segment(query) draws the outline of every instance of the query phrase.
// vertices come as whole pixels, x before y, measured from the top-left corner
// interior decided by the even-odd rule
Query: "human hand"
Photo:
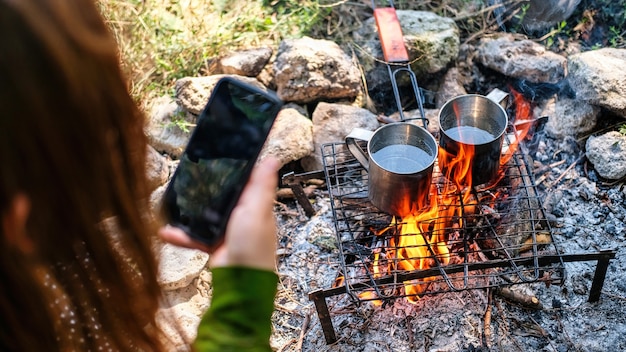
[[[279,161],[270,157],[263,160],[255,167],[247,184],[236,206],[233,210],[227,225],[224,243],[211,254],[209,263],[211,267],[228,266],[242,266],[270,270],[275,270],[275,256],[277,244],[276,231],[276,223],[273,213],[273,207],[278,179]],[[168,225],[159,230],[160,237],[167,242],[183,247],[203,250],[210,253],[209,247],[192,239],[180,229]]]

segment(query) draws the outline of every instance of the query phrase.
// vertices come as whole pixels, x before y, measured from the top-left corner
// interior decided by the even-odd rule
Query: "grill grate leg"
[[[598,260],[588,300],[588,302],[596,302],[599,300],[601,292],[604,282],[606,274],[610,259],[614,258],[616,252],[609,250],[601,251],[607,255],[599,257]]]
[[[337,340],[335,332],[330,315],[330,313],[326,302],[326,298],[324,290],[317,290],[309,294],[309,299],[313,301],[315,305],[317,312],[327,344],[334,344]]]

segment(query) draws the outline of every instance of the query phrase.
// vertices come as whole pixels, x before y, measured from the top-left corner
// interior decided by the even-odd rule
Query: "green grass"
[[[330,11],[330,7],[322,5],[317,1],[280,0],[276,1],[216,0],[154,0],[150,1],[134,0],[100,0],[99,4],[102,12],[118,41],[123,66],[131,82],[131,93],[140,102],[152,97],[170,93],[177,78],[199,75],[209,59],[231,50],[267,45],[276,46],[283,38],[303,36],[314,26],[318,25]]]

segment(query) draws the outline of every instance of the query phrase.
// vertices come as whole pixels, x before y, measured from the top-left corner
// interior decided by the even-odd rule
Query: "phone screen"
[[[217,83],[209,100],[198,120],[185,151],[181,156],[177,169],[165,193],[164,200],[165,215],[170,224],[180,228],[192,237],[211,246],[221,242],[229,216],[236,203],[263,146],[282,103],[275,95],[231,78],[223,78]]]

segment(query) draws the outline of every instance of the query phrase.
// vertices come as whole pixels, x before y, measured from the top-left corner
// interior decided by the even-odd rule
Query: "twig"
[[[282,209],[281,210],[277,210],[277,213],[281,213],[280,214],[289,216],[294,217],[298,217],[300,214],[296,211],[291,210],[287,205],[281,202],[275,200],[274,203],[274,205],[278,206]]]
[[[559,325],[560,330],[562,331],[565,336],[565,340],[566,339],[569,346],[574,346],[574,344],[571,340],[568,333],[567,333],[566,329],[561,320],[559,315],[557,314],[555,317]]]
[[[548,176],[547,172],[562,164],[563,164],[567,161],[563,158],[562,160],[540,168],[540,169],[535,172],[535,174],[541,173],[545,173],[538,178],[537,177],[536,184],[538,185],[543,183]]]
[[[576,139],[577,143],[581,143],[585,141],[589,136],[594,135],[599,135],[604,133],[604,132],[616,130],[620,127],[619,126],[623,125],[623,121],[615,124],[606,127],[600,130],[594,131],[591,133],[582,136]]]
[[[621,178],[613,181],[607,182],[609,181],[602,181],[602,184],[606,186],[613,186],[619,183],[626,181],[626,176],[625,176]]]
[[[621,296],[604,291],[602,291],[602,294],[606,295],[610,297],[626,301],[626,297],[622,296]]]
[[[303,321],[301,328],[300,334],[297,345],[295,350],[297,351],[301,351],[305,334],[306,334],[310,320],[310,314],[308,311]]]
[[[536,185],[539,185],[543,183],[548,176],[545,174],[536,179]]]
[[[578,158],[551,184],[548,188],[548,189],[553,187],[557,185],[565,176],[568,172],[576,166],[585,156],[584,154]]]
[[[410,350],[414,350],[415,339],[414,338],[412,322],[413,317],[411,316],[406,316],[405,318],[407,327],[407,331],[409,339],[409,348]]]
[[[496,22],[489,24],[484,28],[481,29],[467,38],[464,42],[463,44],[465,44],[469,43],[475,39],[476,38],[484,35],[490,31],[495,31],[498,26],[499,28],[499,23]],[[502,20],[502,23],[508,22],[510,20],[515,16],[516,16],[519,11],[519,9],[515,9],[517,10],[512,11],[512,13]]]
[[[489,342],[491,339],[491,325],[492,305],[492,301],[493,291],[489,290],[488,294],[488,298],[487,307],[484,316],[483,328],[482,345],[488,350],[490,349]]]
[[[538,328],[540,330],[538,330],[543,337],[546,338],[549,344],[552,348],[554,351],[558,351],[555,346],[554,346],[547,333],[541,326],[533,317],[529,315],[529,317],[532,321]]]

